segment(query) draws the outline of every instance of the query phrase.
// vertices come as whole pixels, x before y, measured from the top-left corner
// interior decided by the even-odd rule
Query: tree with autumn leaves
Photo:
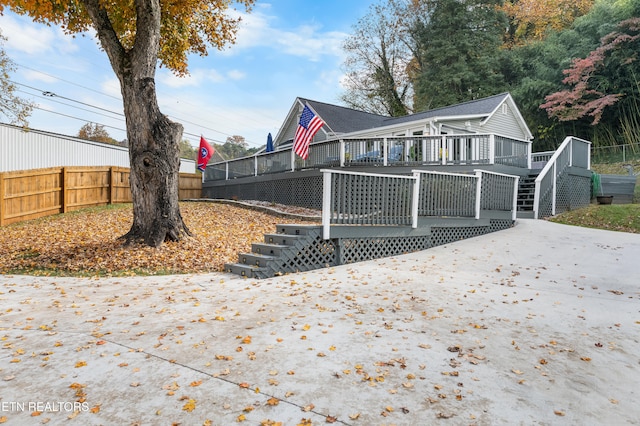
[[[594,126],[598,124],[606,117],[609,123],[615,123],[627,143],[638,143],[640,139],[640,18],[632,18],[619,23],[616,29],[601,39],[601,44],[584,58],[575,58],[568,69],[564,70],[565,77],[563,83],[570,88],[547,95],[545,103],[539,107],[546,110],[549,115],[562,121],[573,121],[588,118]]]
[[[157,100],[155,74],[158,63],[170,69],[180,76],[187,75],[188,54],[206,55],[209,46],[220,48],[234,41],[240,19],[228,16],[229,0],[177,0],[172,2],[156,0],[111,1],[91,0],[72,0],[59,2],[27,0],[1,0],[0,13],[7,8],[19,14],[28,15],[36,22],[60,26],[68,35],[94,30],[120,83],[129,144],[131,174],[130,181],[133,203],[133,225],[124,237],[127,242],[141,241],[148,245],[158,247],[166,240],[177,241],[190,234],[180,212],[178,201],[178,183],[180,159],[180,145],[183,129],[181,124],[172,121],[160,111]],[[255,0],[238,0],[249,11]]]
[[[512,94],[534,134],[537,150],[554,150],[568,133],[591,140],[597,145],[637,142],[640,138],[638,127],[640,112],[638,81],[637,43],[627,37],[634,37],[631,26],[616,28],[620,23],[640,15],[640,0],[417,0],[405,1],[382,1],[387,7],[371,7],[369,13],[354,26],[354,34],[350,39],[358,49],[346,50],[345,68],[351,78],[343,99],[359,100],[348,105],[378,113],[375,107],[392,99],[401,99],[407,110],[418,112],[508,91]],[[394,74],[377,72],[377,70],[394,70]],[[548,104],[556,98],[561,104]],[[576,115],[582,108],[587,115]]]

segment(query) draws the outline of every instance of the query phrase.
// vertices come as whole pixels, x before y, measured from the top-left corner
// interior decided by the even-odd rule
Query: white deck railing
[[[482,210],[507,211],[511,212],[511,219],[515,220],[517,207],[516,203],[519,177],[480,170],[476,170],[474,175],[415,170],[411,176],[371,173],[363,173],[331,169],[323,169],[323,194],[322,213],[323,239],[330,239],[330,224],[410,226],[417,229],[419,217],[456,217],[480,219]]]
[[[205,174],[205,181],[222,180],[315,168],[365,166],[473,165],[486,165],[499,164],[525,168],[531,168],[531,142],[493,134],[461,134],[457,135],[336,139],[311,144],[310,154],[307,160],[303,160],[296,156],[291,147],[276,151],[233,160],[208,164]]]

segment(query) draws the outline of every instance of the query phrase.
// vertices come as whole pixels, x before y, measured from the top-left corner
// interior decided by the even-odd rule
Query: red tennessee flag
[[[197,165],[198,170],[204,172],[206,168],[208,162],[214,152],[214,150],[208,142],[201,135],[199,150]]]
[[[323,126],[325,124],[322,119],[313,113],[311,109],[306,104],[299,120],[299,124],[296,131],[293,146],[294,152],[304,160],[308,159],[310,142],[314,136]]]

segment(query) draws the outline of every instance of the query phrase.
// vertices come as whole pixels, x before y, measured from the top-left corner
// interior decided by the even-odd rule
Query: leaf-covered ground
[[[205,272],[221,271],[225,262],[236,262],[238,253],[251,251],[251,243],[263,241],[263,234],[275,232],[275,225],[279,223],[309,223],[268,213],[226,204],[210,203],[181,203],[181,213],[193,236],[183,241],[165,243],[158,249],[137,245],[126,247],[119,238],[129,230],[132,222],[132,205],[120,205],[69,213],[2,227],[0,234],[0,273],[23,273],[49,275],[136,275]]]

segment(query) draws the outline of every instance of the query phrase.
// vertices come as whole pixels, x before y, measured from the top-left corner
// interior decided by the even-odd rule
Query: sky
[[[184,137],[196,147],[201,134],[210,142],[224,143],[229,136],[243,136],[250,148],[264,145],[269,132],[275,138],[297,96],[340,105],[339,98],[344,89],[341,84],[344,75],[342,42],[353,31],[353,27],[368,11],[375,0],[258,0],[250,14],[246,14],[242,6],[236,11],[243,16],[235,45],[229,45],[223,50],[210,49],[207,57],[189,56],[189,77],[178,78],[165,68],[159,68],[155,74],[160,111],[184,125]],[[103,125],[111,137],[119,141],[126,138],[119,84],[105,54],[93,34],[69,36],[56,27],[33,23],[29,18],[5,10],[0,20],[6,54],[17,65],[10,77],[19,91],[15,94],[38,104],[28,121],[31,128],[75,136],[83,125],[89,122]],[[7,122],[7,117],[0,117],[0,121]]]

